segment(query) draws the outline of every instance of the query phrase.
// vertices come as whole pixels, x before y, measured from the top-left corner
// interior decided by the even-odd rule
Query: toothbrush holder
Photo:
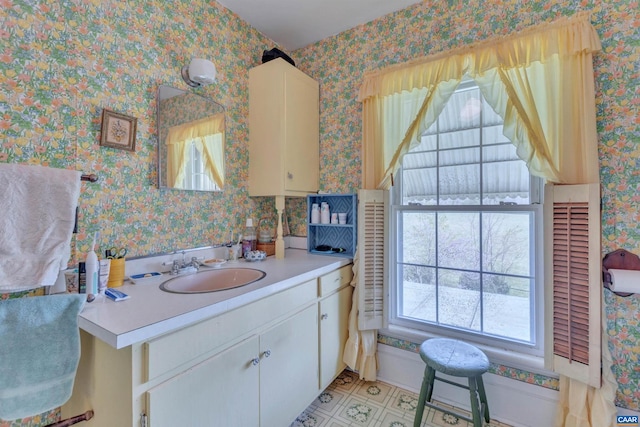
[[[107,284],[107,288],[113,288],[122,286],[124,281],[125,273],[125,258],[123,257],[121,258],[115,258],[111,259],[109,276]]]

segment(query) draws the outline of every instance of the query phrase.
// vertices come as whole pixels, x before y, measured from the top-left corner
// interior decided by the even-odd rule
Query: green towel
[[[86,295],[76,294],[62,294],[49,296],[20,298],[0,301],[0,419],[11,420],[32,416],[60,406],[70,398],[80,355],[80,339],[77,318],[86,300]]]

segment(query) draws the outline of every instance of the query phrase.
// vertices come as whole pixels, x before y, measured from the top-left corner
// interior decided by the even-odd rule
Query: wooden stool
[[[425,373],[422,384],[413,427],[420,427],[425,405],[473,423],[473,427],[483,427],[482,417],[488,424],[490,420],[489,409],[483,383],[482,376],[489,368],[489,362],[487,357],[481,350],[474,346],[458,340],[443,338],[433,338],[422,343],[419,353],[426,365]],[[459,387],[468,389],[470,393],[472,419],[430,403],[433,391],[434,379]],[[468,377],[468,386],[460,384],[435,376],[436,371],[449,375],[459,377]]]

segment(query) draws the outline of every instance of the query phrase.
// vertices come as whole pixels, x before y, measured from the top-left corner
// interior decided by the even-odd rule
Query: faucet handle
[[[180,267],[181,269],[184,265],[184,263],[183,261],[181,265],[178,260],[174,260],[173,262],[172,269],[172,274],[178,274],[180,271]]]
[[[178,274],[179,271],[181,267],[180,263],[181,262],[177,260],[173,260],[171,261],[163,262],[162,265],[167,266],[165,265],[170,265],[171,267],[171,274],[173,275]]]

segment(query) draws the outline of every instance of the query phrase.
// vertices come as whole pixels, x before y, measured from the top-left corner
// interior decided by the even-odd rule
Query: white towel
[[[0,292],[13,292],[54,285],[60,270],[66,268],[71,252],[70,244],[75,220],[75,212],[80,191],[81,172],[62,169],[14,164],[0,163],[0,250]]]

